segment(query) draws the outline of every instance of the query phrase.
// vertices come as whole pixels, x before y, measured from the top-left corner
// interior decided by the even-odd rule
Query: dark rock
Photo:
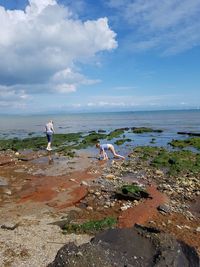
[[[167,205],[161,205],[157,207],[158,211],[164,212],[165,213],[169,213],[170,211],[170,207]]]
[[[63,267],[67,266],[72,267],[89,267],[93,266],[98,267],[114,267],[112,266],[121,267],[127,266],[138,267],[164,267],[168,266],[173,267],[199,267],[199,258],[195,249],[181,242],[179,242],[169,235],[162,233],[157,233],[151,231],[147,228],[144,229],[138,225],[137,228],[114,229],[105,231],[98,234],[90,241],[92,242],[79,246],[79,247],[72,243],[63,246],[58,252],[54,261],[47,267]],[[77,255],[83,255],[83,257],[77,257]]]
[[[142,198],[148,198],[149,196],[148,192],[147,192],[143,189],[136,185],[123,185],[116,193],[116,197],[117,199],[132,200],[140,200]]]
[[[12,230],[16,229],[19,225],[18,223],[8,223],[1,225],[1,228],[7,230]]]
[[[177,134],[187,135],[194,136],[200,136],[200,133],[188,132],[177,132]]]

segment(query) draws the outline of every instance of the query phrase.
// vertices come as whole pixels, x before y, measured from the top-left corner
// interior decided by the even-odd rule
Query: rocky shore
[[[49,153],[39,148],[35,151],[31,149],[13,151],[10,147],[0,153],[0,209],[1,213],[0,224],[0,266],[7,266],[65,266],[83,266],[93,266],[87,264],[95,264],[95,266],[167,266],[199,266],[200,244],[200,194],[199,171],[200,165],[199,152],[184,150],[188,142],[172,141],[171,146],[176,147],[174,151],[158,147],[143,147],[129,148],[129,152],[125,161],[113,159],[107,162],[100,161],[92,156],[88,150],[77,150],[75,158],[71,155],[57,151]],[[195,149],[198,149],[198,136],[190,140]],[[89,143],[100,135],[94,133],[90,133]],[[118,131],[113,131],[114,137],[122,135],[125,129]],[[130,251],[130,246],[133,250],[137,247],[133,256]],[[174,251],[180,251],[179,256],[175,256]],[[83,260],[92,258],[93,262]],[[81,139],[82,145],[86,143]],[[174,261],[170,263],[172,256]],[[180,265],[181,261],[186,265]],[[107,236],[111,236],[108,241]]]

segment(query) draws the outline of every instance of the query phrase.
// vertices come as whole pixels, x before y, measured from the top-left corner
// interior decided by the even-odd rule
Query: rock
[[[79,256],[81,256],[82,258],[83,254],[83,253],[79,251],[76,255]]]
[[[68,181],[77,182],[76,180],[71,178],[72,179],[68,179],[70,180]]]
[[[88,183],[84,181],[83,182],[82,180],[81,185],[88,186]]]
[[[128,209],[130,207],[126,205],[124,205],[120,207],[121,211],[124,211]]]
[[[197,227],[196,230],[196,232],[200,232],[200,227]]]
[[[93,209],[93,207],[89,206],[86,208],[88,211],[92,211]]]
[[[165,213],[169,213],[170,211],[170,207],[167,205],[163,205],[165,204],[161,205],[160,205],[157,207],[158,211],[164,212]]]
[[[98,267],[103,266],[133,266],[137,267],[142,266],[174,266],[178,267],[187,266],[199,267],[199,257],[195,249],[184,243],[178,241],[173,237],[164,233],[152,232],[147,228],[133,227],[135,228],[113,229],[101,232],[91,239],[89,243],[77,246],[73,243],[67,244],[60,249],[57,254],[54,261],[48,265],[48,267],[67,266],[76,266],[87,267],[94,266]],[[76,257],[80,251],[84,256],[85,257]]]
[[[159,170],[157,170],[156,169],[155,174],[160,176],[164,176],[164,175],[163,171]]]
[[[94,194],[95,191],[92,189],[91,189],[87,191],[91,194]]]
[[[19,226],[19,224],[17,223],[12,223],[8,222],[8,223],[1,225],[1,228],[7,230],[13,230]]]
[[[184,229],[185,228],[189,230],[192,228],[187,225],[184,225]]]
[[[0,186],[8,186],[8,183],[5,178],[0,176]]]
[[[105,205],[109,207],[111,206],[111,202],[110,201],[106,201],[108,202],[105,202]]]
[[[8,189],[5,189],[4,192],[4,194],[8,195],[12,195],[12,191]]]
[[[105,178],[108,179],[115,179],[116,178],[115,175],[111,174],[108,174],[108,176],[107,174]]]

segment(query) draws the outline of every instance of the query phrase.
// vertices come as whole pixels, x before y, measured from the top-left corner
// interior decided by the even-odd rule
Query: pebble
[[[12,191],[8,189],[5,189],[4,192],[4,194],[8,195],[12,195]]]
[[[80,256],[82,257],[83,255],[81,251],[80,251],[75,255]]]
[[[197,227],[196,232],[200,232],[200,227]]]
[[[69,181],[76,182],[76,180],[71,178],[70,180],[69,178]]]
[[[93,207],[89,206],[86,208],[88,211],[92,211],[93,209]]]
[[[167,205],[159,205],[157,209],[159,210],[157,211],[166,212],[164,213],[169,213],[170,211],[170,207]]]
[[[111,174],[108,174],[108,176],[107,174],[105,178],[108,179],[115,179],[116,178],[115,175]]]
[[[159,170],[157,170],[155,171],[156,175],[163,176],[164,175],[163,171]]]
[[[88,186],[88,183],[84,181],[83,182],[82,180],[81,185]]]

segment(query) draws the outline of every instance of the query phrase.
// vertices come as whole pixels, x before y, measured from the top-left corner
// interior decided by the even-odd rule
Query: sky
[[[200,0],[194,0],[75,0],[0,0],[0,113],[16,114],[115,111],[157,110],[166,109],[200,109]]]

